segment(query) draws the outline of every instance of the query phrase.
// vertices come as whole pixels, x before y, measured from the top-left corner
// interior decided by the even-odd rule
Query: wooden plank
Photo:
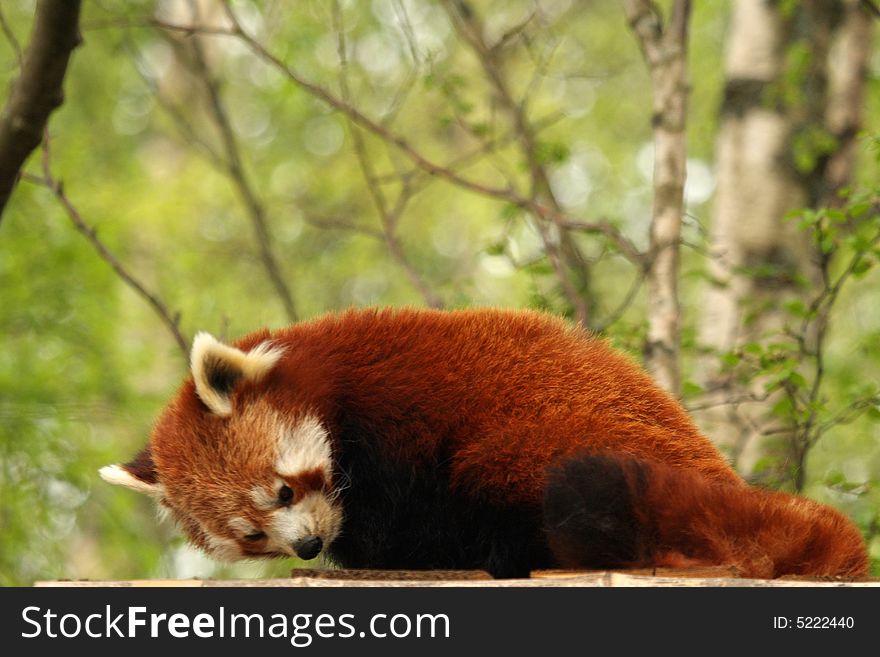
[[[493,580],[492,576],[488,572],[480,570],[381,570],[359,569],[293,569],[289,575],[293,578],[316,578],[338,580],[374,580],[407,581],[460,580]]]
[[[739,578],[743,574],[735,566],[699,566],[686,568],[670,568],[660,567],[656,568],[634,569],[623,571],[582,571],[560,570],[537,570],[531,572],[531,578],[548,578],[548,579],[569,577],[583,575],[593,572],[618,572],[622,574],[638,576],[693,578],[702,578],[706,579],[717,578]]]
[[[289,579],[212,580],[141,580],[119,581],[82,581],[68,580],[35,582],[36,587],[159,587],[165,586],[204,587],[284,587],[288,588],[313,587],[683,587],[880,587],[880,579],[850,581],[833,578],[813,579],[787,579],[765,580],[731,577],[729,569],[721,568],[659,569],[649,571],[536,571],[531,578],[493,580],[483,571],[420,571],[294,570]]]
[[[190,587],[197,588],[203,586],[203,580],[185,579],[176,580],[172,579],[152,579],[150,580],[70,580],[36,581],[33,587],[58,587],[62,588],[77,587],[111,587],[115,588],[130,587],[146,588],[179,587]]]

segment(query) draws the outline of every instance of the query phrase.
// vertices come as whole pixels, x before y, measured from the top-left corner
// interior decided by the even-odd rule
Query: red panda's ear
[[[246,352],[234,347],[221,343],[208,333],[200,332],[195,336],[191,352],[191,368],[197,394],[210,410],[220,416],[229,416],[231,412],[230,394],[241,380],[257,381],[264,377],[274,366],[283,354],[283,348],[265,342]]]
[[[116,464],[103,467],[99,471],[100,476],[109,483],[122,486],[156,497],[162,497],[164,493],[164,488],[158,480],[149,444],[130,463],[123,465]]]

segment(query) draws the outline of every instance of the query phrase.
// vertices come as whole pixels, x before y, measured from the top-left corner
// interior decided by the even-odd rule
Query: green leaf
[[[779,417],[788,417],[793,413],[794,409],[791,400],[787,397],[783,397],[774,404],[771,410],[773,414]]]
[[[800,299],[793,299],[783,303],[783,308],[790,314],[796,317],[801,318],[806,317],[808,313],[808,309],[805,303]]]
[[[871,269],[874,263],[870,259],[866,258],[862,258],[854,264],[852,268],[852,272],[853,276],[857,278],[861,277]]]
[[[728,367],[733,367],[737,365],[741,362],[741,356],[735,352],[731,351],[722,355],[720,361],[721,359],[722,364]]]
[[[788,381],[795,386],[802,389],[809,387],[807,381],[803,375],[796,371],[791,371],[788,375]]]
[[[567,160],[570,154],[570,150],[567,144],[560,142],[539,142],[536,147],[536,157],[539,163],[543,164],[548,163],[558,164]]]
[[[485,249],[485,253],[489,255],[496,256],[504,255],[506,252],[506,246],[504,242],[497,242],[488,245]]]

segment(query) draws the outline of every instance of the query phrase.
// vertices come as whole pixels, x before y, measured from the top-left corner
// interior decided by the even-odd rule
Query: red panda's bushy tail
[[[660,463],[607,452],[595,452],[570,457],[550,470],[544,501],[544,520],[550,546],[561,568],[593,568],[680,567],[703,565],[733,565],[746,577],[773,578],[788,575],[859,577],[868,575],[868,560],[861,533],[842,513],[806,498],[710,479],[695,470],[679,468]]]

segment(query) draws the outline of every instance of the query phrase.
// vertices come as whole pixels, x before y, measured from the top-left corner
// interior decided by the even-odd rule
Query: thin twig
[[[737,406],[744,403],[761,403],[766,402],[769,398],[769,394],[759,394],[750,393],[732,397],[727,397],[716,400],[695,404],[686,404],[687,412],[695,412],[723,406]]]
[[[130,43],[127,43],[132,57],[137,59],[138,65],[134,67],[160,107],[168,115],[183,141],[190,146],[194,146],[197,152],[204,156],[214,167],[226,173],[227,165],[223,159],[206,140],[199,135],[196,129],[177,106],[162,94],[158,84],[148,75],[142,72],[148,65]]]
[[[640,271],[636,274],[627,292],[614,310],[611,311],[602,321],[595,325],[594,330],[598,333],[603,333],[620,319],[626,311],[632,305],[645,280],[644,272]]]
[[[42,178],[30,175],[23,179],[46,187],[53,193],[64,209],[68,217],[75,227],[88,241],[104,261],[108,263],[117,275],[132,289],[150,305],[171,333],[184,358],[188,360],[189,354],[188,342],[179,329],[179,313],[172,314],[156,294],[149,292],[146,288],[121,262],[98,237],[95,229],[88,225],[65,191],[61,181],[54,178],[51,168],[51,155],[48,133],[44,138],[42,148]]]
[[[349,120],[349,125],[357,159],[369,193],[379,215],[386,244],[392,257],[402,269],[409,280],[430,307],[442,308],[445,304],[411,263],[405,253],[396,231],[400,219],[411,197],[412,189],[405,181],[393,207],[389,209],[387,200],[378,182],[361,133],[361,128]],[[348,64],[344,32],[340,7],[338,2],[334,0],[333,5],[334,28],[337,35],[337,49],[340,62],[340,86],[343,100],[347,103],[351,102],[348,81]]]
[[[227,171],[236,188],[248,214],[256,237],[261,262],[284,308],[288,321],[295,322],[298,317],[292,293],[287,283],[272,249],[272,242],[265,209],[246,173],[237,140],[229,120],[218,85],[207,63],[202,45],[197,36],[189,41],[193,58],[195,72],[203,82],[208,97],[211,116],[220,134],[226,156]]]
[[[633,242],[628,238],[615,226],[607,221],[601,220],[592,222],[574,221],[560,221],[561,225],[570,230],[603,235],[616,247],[625,258],[639,269],[643,271],[650,266],[650,254],[640,252]]]
[[[549,220],[555,224],[558,234],[556,239],[546,226],[537,226],[545,250],[566,298],[574,310],[576,319],[583,325],[587,325],[591,311],[582,293],[589,284],[589,272],[582,254],[559,221],[562,209],[553,192],[547,172],[539,156],[538,145],[531,125],[526,114],[528,95],[519,103],[515,99],[499,58],[500,51],[490,47],[484,40],[482,26],[473,9],[463,12],[454,0],[444,0],[443,5],[459,33],[475,54],[487,79],[490,83],[503,110],[509,115],[529,169],[531,185],[529,197],[534,203],[543,198],[552,210],[552,214],[539,214],[537,220]],[[573,273],[578,277],[578,281],[571,280]]]
[[[23,61],[23,50],[6,18],[1,5],[0,6],[0,27],[12,49],[15,54],[18,67],[21,68]]]
[[[303,209],[302,204],[297,204],[297,207],[300,211],[305,221],[316,228],[330,230],[340,230],[360,234],[384,241],[385,237],[384,232],[367,227],[358,225],[346,220],[332,217],[321,216],[311,211]]]
[[[84,22],[81,28],[85,31],[119,28],[156,28],[172,32],[179,32],[186,36],[203,35],[228,36],[235,37],[237,32],[226,27],[197,24],[182,25],[168,22],[149,16],[142,17],[120,18],[93,20]]]
[[[574,220],[568,214],[555,210],[540,202],[518,194],[513,187],[501,188],[467,178],[460,174],[458,166],[438,164],[420,153],[404,137],[393,132],[389,127],[371,119],[351,105],[322,87],[307,80],[269,51],[243,28],[227,0],[222,1],[233,28],[204,28],[194,25],[183,26],[150,19],[117,21],[92,27],[118,26],[137,27],[150,27],[195,34],[230,36],[240,39],[260,60],[276,69],[286,78],[372,134],[396,147],[419,169],[427,174],[474,193],[505,202],[546,220],[563,222]],[[485,153],[488,149],[481,149],[460,159],[464,160]],[[555,115],[551,120],[556,121],[561,115]],[[376,181],[385,182],[381,176]]]

